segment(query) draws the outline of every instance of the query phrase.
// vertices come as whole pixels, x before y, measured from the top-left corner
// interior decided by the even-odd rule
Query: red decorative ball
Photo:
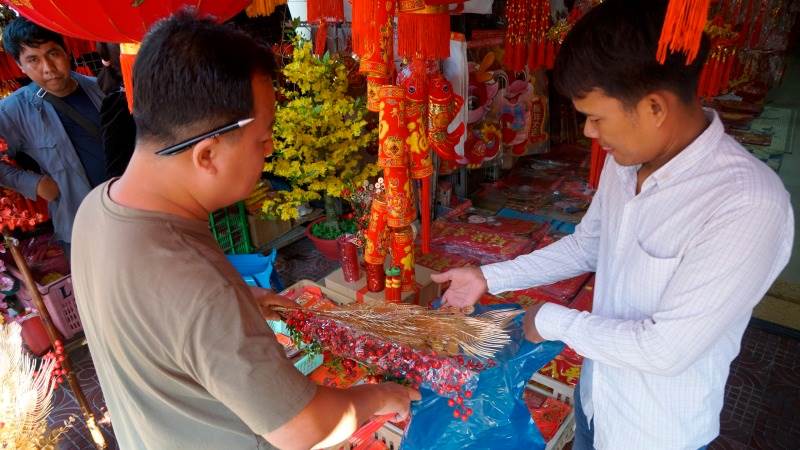
[[[457,410],[454,410],[453,413],[453,417],[458,419],[459,418],[461,417],[461,413]]]
[[[58,384],[62,384],[64,382],[64,378],[60,376],[56,379],[56,381]]]
[[[466,408],[465,413],[467,416],[471,416],[473,414],[473,410],[470,408]]]
[[[456,403],[460,405],[464,404],[463,403],[463,401],[462,397],[458,396],[455,399],[455,403]]]
[[[472,391],[468,390],[466,392],[465,390],[464,396],[469,399],[470,398],[472,397]]]
[[[449,399],[448,402],[448,406],[453,407],[455,406],[455,403],[453,399]]]
[[[462,415],[461,418],[462,421],[465,422],[468,420],[468,416],[466,415]]]

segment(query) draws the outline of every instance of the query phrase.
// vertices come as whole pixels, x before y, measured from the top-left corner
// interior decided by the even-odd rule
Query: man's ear
[[[653,125],[658,129],[665,122],[670,110],[669,105],[669,100],[663,91],[656,91],[646,96],[643,100],[641,104],[643,104],[643,111],[640,111],[640,114],[644,114]]]
[[[218,152],[218,148],[219,139],[215,137],[211,137],[203,140],[194,145],[191,154],[192,160],[194,167],[210,175],[216,175],[218,170],[217,162]]]

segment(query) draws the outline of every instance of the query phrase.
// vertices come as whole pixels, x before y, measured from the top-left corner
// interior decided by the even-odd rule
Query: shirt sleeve
[[[576,228],[575,232],[546,247],[508,261],[482,266],[481,269],[487,281],[489,293],[495,294],[553,283],[588,272],[594,272],[596,268],[600,241],[602,200],[605,183],[601,182],[600,188],[594,197],[586,213]],[[607,178],[606,169],[611,165],[606,163],[601,180]]]
[[[36,200],[37,196],[37,188],[42,175],[20,169],[9,165],[5,163],[0,162],[0,185],[14,190],[31,200]],[[12,157],[21,149],[22,145],[16,125],[7,110],[7,102],[0,104],[0,135],[6,142],[8,146],[8,153]]]
[[[573,310],[554,304],[543,304],[534,322],[541,336],[549,340],[561,340],[587,358],[616,367],[629,368],[666,376],[677,375],[694,363],[724,332],[735,320],[750,314],[789,259],[794,231],[792,210],[787,198],[784,202],[775,201],[741,202],[736,205],[727,205],[724,212],[715,215],[690,244],[668,284],[655,313],[645,320],[621,320]]]
[[[228,286],[208,301],[191,322],[184,346],[184,364],[187,371],[212,395],[232,411],[255,433],[263,435],[275,430],[300,413],[316,394],[316,385],[298,371],[286,357],[283,349],[261,316],[249,292]]]

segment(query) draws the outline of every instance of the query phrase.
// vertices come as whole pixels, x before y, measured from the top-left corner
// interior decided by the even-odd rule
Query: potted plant
[[[286,85],[280,88],[278,95],[284,99],[276,108],[274,132],[274,156],[265,164],[264,171],[289,180],[290,190],[273,192],[263,202],[262,211],[266,216],[290,220],[298,217],[298,207],[307,202],[323,199],[325,207],[325,217],[310,225],[306,233],[326,256],[336,259],[336,238],[344,232],[355,231],[355,224],[342,222],[336,212],[335,199],[343,197],[346,186],[358,185],[379,173],[378,165],[364,161],[367,147],[376,143],[377,131],[368,129],[365,102],[348,94],[348,69],[338,57],[326,53],[322,58],[313,55],[311,42],[298,38],[295,42],[292,61],[282,70]]]

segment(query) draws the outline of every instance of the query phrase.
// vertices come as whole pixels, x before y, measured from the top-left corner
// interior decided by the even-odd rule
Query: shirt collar
[[[650,175],[643,186],[642,191],[650,184],[662,185],[676,179],[682,173],[691,168],[696,167],[697,163],[705,157],[717,144],[724,133],[724,127],[715,110],[708,108],[704,108],[704,113],[710,124],[695,140],[664,165]],[[617,172],[624,183],[635,181],[641,165],[627,166],[617,165]]]
[[[704,108],[704,113],[710,124],[695,140],[669,161],[657,170],[649,177],[655,183],[661,185],[675,179],[681,174],[689,169],[693,168],[714,149],[724,133],[724,127],[717,113],[712,109]]]

